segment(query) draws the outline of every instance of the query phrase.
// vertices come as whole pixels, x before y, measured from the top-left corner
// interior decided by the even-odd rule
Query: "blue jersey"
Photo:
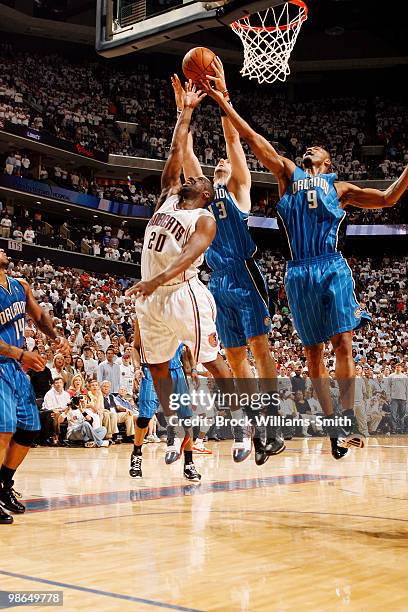
[[[24,342],[25,313],[26,311],[26,293],[22,284],[16,279],[7,276],[8,288],[0,285],[0,339],[5,342],[13,346],[22,347]],[[5,357],[0,357],[1,362],[9,359]]]
[[[216,236],[212,243],[207,250],[205,256],[206,262],[212,271],[218,271],[240,262],[244,262],[252,257],[256,251],[256,246],[250,234],[248,227],[248,219],[249,215],[239,210],[227,188],[226,185],[218,185],[215,189],[215,197],[209,208],[214,216],[217,226]]]
[[[337,252],[338,237],[340,226],[346,215],[345,211],[340,207],[337,193],[334,183],[337,177],[334,173],[326,174],[310,175],[301,168],[296,167],[285,193],[277,205],[277,213],[283,225],[289,245],[291,260],[301,260]]]

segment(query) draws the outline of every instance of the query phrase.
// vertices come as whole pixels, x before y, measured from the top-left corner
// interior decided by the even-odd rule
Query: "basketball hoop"
[[[232,23],[230,27],[240,38],[243,44],[244,52],[244,63],[240,73],[250,79],[257,79],[259,83],[272,83],[277,80],[284,81],[290,73],[289,62],[290,56],[303,23],[308,17],[308,8],[303,0],[291,0],[283,5],[275,8],[269,8],[264,11],[243,17]]]

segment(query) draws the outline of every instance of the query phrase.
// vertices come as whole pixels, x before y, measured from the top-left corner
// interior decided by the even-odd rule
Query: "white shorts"
[[[214,300],[210,292],[196,277],[190,280],[174,286],[161,286],[143,302],[140,298],[136,302],[136,310],[144,353],[149,364],[163,363],[170,360],[175,354],[180,343],[186,344],[192,353],[196,363],[207,363],[215,360],[219,350],[219,342],[215,324],[216,308]]]

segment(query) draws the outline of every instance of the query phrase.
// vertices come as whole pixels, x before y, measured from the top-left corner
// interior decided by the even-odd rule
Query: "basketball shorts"
[[[144,377],[141,381],[139,395],[139,417],[152,418],[158,410],[160,405],[159,399],[156,392],[151,374],[148,366],[144,365],[142,368]],[[173,394],[185,395],[189,393],[188,386],[183,368],[179,367],[180,368],[170,369],[170,373],[173,381]],[[181,406],[177,412],[179,417],[189,417],[193,414],[189,405],[187,406]]]
[[[39,431],[41,428],[38,409],[34,391],[30,379],[23,371],[18,363],[14,360],[0,361],[0,432],[4,433],[9,432],[15,432],[17,428],[29,431]]]
[[[271,320],[268,305],[268,293],[265,280],[254,259],[249,260],[216,272],[212,272],[208,287],[214,297],[217,308],[217,315],[216,324],[220,339],[225,348],[230,348],[246,346],[248,338],[266,334],[271,331]]]
[[[164,363],[173,357],[180,343],[186,344],[190,349],[197,363],[206,363],[216,360],[219,348],[219,343],[215,324],[216,308],[212,295],[195,276],[190,280],[176,285],[159,287],[155,292],[144,301],[140,299],[136,301],[136,309],[146,361],[150,364]]]
[[[362,309],[355,295],[354,282],[350,268],[340,253],[329,254],[308,259],[288,262],[285,278],[285,286],[294,325],[303,344],[309,346],[325,342],[335,335],[344,332],[355,330],[367,324],[371,319],[370,315]]]

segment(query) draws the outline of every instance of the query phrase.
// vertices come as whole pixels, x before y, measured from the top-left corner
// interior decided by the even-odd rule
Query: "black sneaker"
[[[14,481],[10,481],[1,485],[0,486],[0,506],[11,512],[18,514],[24,513],[26,509],[24,505],[18,501],[18,498],[21,498],[21,494],[17,492],[13,489]]]
[[[266,441],[265,448],[266,452],[269,456],[281,454],[286,448],[284,440],[280,435],[275,437],[268,437]]]
[[[136,455],[132,453],[131,456],[131,460],[130,464],[129,475],[133,478],[142,478],[142,468],[141,470],[142,463],[142,456],[140,455]]]
[[[331,447],[331,452],[334,459],[338,460],[342,458],[347,455],[349,449],[338,445],[338,438],[334,437],[332,437],[331,439],[330,437]]]
[[[0,507],[0,524],[12,524],[14,520],[12,516],[8,514]]]
[[[194,464],[192,463],[190,464],[186,464],[184,467],[184,477],[189,480],[198,482],[201,480],[201,476],[198,472]]]
[[[262,440],[258,438],[254,438],[253,443],[254,443],[255,453],[255,461],[256,465],[260,466],[264,464],[268,461],[269,457],[269,455],[266,451],[265,445],[263,444]]]

